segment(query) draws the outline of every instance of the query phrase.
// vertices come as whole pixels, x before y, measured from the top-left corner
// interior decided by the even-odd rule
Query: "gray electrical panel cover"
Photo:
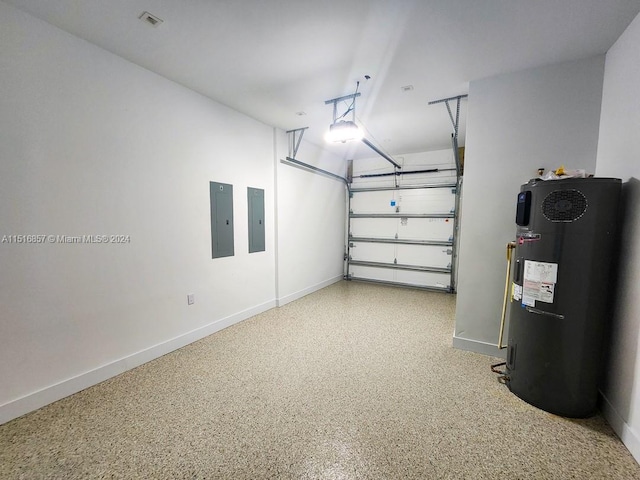
[[[210,182],[211,222],[212,258],[217,258],[230,256],[234,255],[233,211],[233,186],[229,184]]]
[[[265,230],[264,219],[265,215],[264,202],[264,190],[262,189],[248,187],[247,191],[248,199],[248,223],[249,245],[249,253],[260,252],[265,251]]]

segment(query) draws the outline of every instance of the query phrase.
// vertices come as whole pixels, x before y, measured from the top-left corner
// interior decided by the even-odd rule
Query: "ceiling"
[[[640,11],[640,0],[90,0],[4,0],[75,35],[265,123],[287,130],[309,127],[303,138],[324,147],[323,136],[333,118],[333,108],[324,101],[353,93],[359,80],[361,96],[356,100],[356,121],[366,129],[366,138],[391,155],[450,148],[452,124],[444,104],[428,106],[429,101],[468,93],[469,81],[538,66],[588,57],[606,52]],[[328,145],[332,151],[346,158],[372,157],[372,151],[360,143]],[[164,21],[154,27],[138,18],[146,10]],[[464,145],[466,102],[461,102],[460,143]],[[347,104],[340,102],[338,114],[347,110]],[[297,157],[304,159],[302,147]]]

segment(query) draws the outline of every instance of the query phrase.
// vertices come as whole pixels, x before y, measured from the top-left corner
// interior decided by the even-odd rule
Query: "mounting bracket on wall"
[[[468,97],[468,94],[458,95],[459,96],[450,97],[428,102],[428,105],[431,105],[441,103],[445,103],[454,131],[452,135],[452,145],[454,152],[454,156],[458,177],[462,176],[462,169],[459,155],[458,142],[459,121],[460,111],[460,105],[461,99]],[[455,119],[452,113],[451,107],[449,102],[456,100],[456,112]]]
[[[295,158],[297,154],[300,144],[305,132],[309,127],[304,127],[298,129],[290,130],[286,132],[288,136],[289,150],[288,157]]]
[[[460,103],[461,99],[468,97],[468,94],[464,94],[460,95],[437,100],[428,102],[428,105],[431,105],[441,103],[445,103],[448,112],[454,129],[454,135],[457,140],[458,134],[459,125]],[[456,100],[456,115],[454,119],[449,102],[455,100]]]
[[[457,242],[459,227],[460,193],[462,189],[462,168],[458,145],[459,120],[461,99],[468,97],[467,93],[466,94],[450,97],[428,102],[429,105],[445,103],[453,128],[453,132],[451,136],[452,142],[452,146],[456,169],[456,178],[457,176],[455,191],[451,191],[455,194],[454,221],[451,253],[452,257],[451,266],[451,285],[452,291],[456,292],[456,283],[457,277],[456,273],[457,259]],[[449,102],[456,101],[456,112],[454,116]]]
[[[280,160],[282,163],[299,168],[301,168],[312,173],[317,173],[343,182],[349,189],[349,183],[346,178],[345,178],[333,173],[303,162],[295,158],[297,154],[301,141],[305,131],[308,127],[296,129],[287,131],[288,138],[289,154],[284,160]]]

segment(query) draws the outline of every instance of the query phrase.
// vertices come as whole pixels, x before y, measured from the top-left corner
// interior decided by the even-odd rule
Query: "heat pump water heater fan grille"
[[[579,190],[556,190],[547,195],[542,204],[542,212],[545,218],[553,222],[572,222],[580,218],[586,212],[587,206],[587,199]]]

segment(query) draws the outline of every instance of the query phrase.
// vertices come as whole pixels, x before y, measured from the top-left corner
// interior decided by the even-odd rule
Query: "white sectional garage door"
[[[378,159],[354,161],[349,208],[347,274],[349,279],[379,282],[452,292],[455,288],[454,276],[456,231],[456,211],[458,186],[453,154],[450,150],[425,154],[409,155],[402,159],[402,172],[418,172],[426,170],[439,170],[435,172],[393,174],[393,166]]]

